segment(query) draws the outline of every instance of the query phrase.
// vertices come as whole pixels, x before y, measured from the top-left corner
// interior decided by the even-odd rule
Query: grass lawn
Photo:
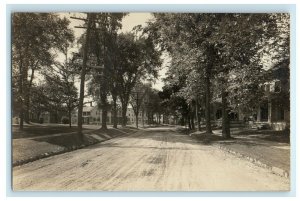
[[[216,130],[212,131],[216,134],[212,134],[210,142],[213,143],[217,143],[228,150],[236,152],[243,155],[245,157],[250,157],[263,163],[269,166],[274,166],[282,169],[289,172],[290,164],[290,134],[288,130],[281,131],[269,130],[263,130],[241,129],[231,129],[231,139],[223,139],[220,132]],[[192,131],[185,129],[180,129],[180,132],[187,134],[191,134],[192,132],[192,137],[196,139],[201,143],[206,143],[206,137],[204,131],[201,133],[197,131]]]
[[[31,137],[48,135],[61,133],[65,133],[76,132],[77,130],[77,126],[72,126],[70,129],[68,125],[46,125],[40,124],[42,125],[35,124],[31,124],[33,125],[24,125],[24,129],[21,131],[18,126],[13,125],[12,128],[12,138],[15,139],[27,137]],[[83,130],[89,130],[91,129],[83,128]]]
[[[284,143],[290,143],[290,132],[287,130],[280,131],[270,130],[244,130],[242,131],[232,132],[232,136],[235,136],[246,137],[250,139],[256,138],[259,139],[269,141]]]
[[[79,139],[79,137],[75,134],[68,135],[56,136],[51,137],[47,137],[31,140],[33,139],[29,139],[23,138],[13,140],[13,166],[19,165],[53,155],[73,150],[93,144],[97,143],[97,140],[88,136],[84,135],[83,140]]]
[[[46,142],[53,145],[57,145],[63,147],[67,149],[73,149],[81,146],[85,146],[91,144],[97,143],[98,141],[85,135],[83,136],[83,140],[80,139],[77,134],[72,134],[68,135],[64,135],[60,136],[48,137],[36,139],[34,140],[37,141],[42,142]]]
[[[290,164],[290,147],[288,143],[280,143],[272,141],[262,140],[251,139],[245,138],[247,139],[243,139],[239,138],[241,139],[230,141],[226,141],[220,142],[222,146],[223,147],[232,151],[234,151],[246,156],[253,158],[269,166],[274,166],[285,170],[289,172]]]
[[[95,144],[104,140],[110,139],[119,136],[136,132],[138,130],[126,128],[121,128],[117,129],[108,129],[106,130],[98,129],[91,132],[93,133],[85,134],[82,141],[75,132],[73,133],[65,135],[54,135],[50,136],[40,135],[42,137],[33,139],[31,138],[25,138],[13,139],[13,166],[20,165],[43,158],[73,150]],[[38,127],[34,126],[24,131],[34,131],[37,136],[37,132],[45,132],[48,134],[54,134],[58,131],[62,131],[66,132],[66,130],[71,131],[68,127],[60,126],[50,126]],[[99,141],[91,135],[98,135],[103,139]],[[76,127],[72,128],[76,131]],[[49,128],[50,132],[47,131]]]
[[[231,137],[234,138],[245,138],[254,140],[256,139],[274,142],[283,143],[290,143],[290,132],[287,130],[279,131],[273,130],[267,129],[269,130],[257,130],[241,128],[242,129],[231,128]],[[197,135],[197,139],[201,141],[205,139],[205,129],[204,129],[200,132],[196,130],[190,130],[186,128],[178,128],[177,131],[178,131],[185,134],[189,134],[193,133],[197,134],[204,133],[200,135]],[[212,136],[211,140],[214,141],[222,141],[225,139],[223,138],[222,138],[221,134],[212,134]],[[218,133],[222,132],[220,129],[218,130],[213,130],[213,133]]]

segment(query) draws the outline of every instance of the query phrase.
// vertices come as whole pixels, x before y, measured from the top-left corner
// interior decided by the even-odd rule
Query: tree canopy
[[[70,21],[65,18],[61,18],[57,15],[53,13],[13,13],[12,16],[12,66],[14,75],[13,76],[17,83],[13,89],[13,96],[19,101],[15,101],[19,108],[20,126],[21,130],[23,127],[23,120],[25,116],[27,121],[29,121],[30,99],[30,90],[32,86],[35,71],[44,67],[48,67],[54,63],[55,57],[56,55],[54,50],[63,50],[68,42],[73,41],[74,39],[73,31],[68,28]],[[29,76],[30,69],[31,71]]]

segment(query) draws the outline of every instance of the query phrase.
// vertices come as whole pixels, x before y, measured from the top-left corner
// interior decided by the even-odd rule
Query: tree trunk
[[[55,113],[55,123],[61,123],[59,121],[59,117],[58,110],[56,110]],[[59,107],[57,106],[56,106],[57,108]]]
[[[116,128],[117,128],[118,119],[117,116],[117,102],[116,104],[117,99],[116,96],[113,96],[113,127]]]
[[[142,125],[144,129],[144,108],[142,108]]]
[[[25,123],[29,124],[29,120],[30,122],[29,117],[30,119],[29,114],[30,100],[30,96],[28,95],[29,91],[28,89],[27,92],[25,99],[25,103],[24,114],[24,119]]]
[[[159,112],[158,117],[158,123],[161,124],[161,114]]]
[[[221,98],[222,96],[222,134],[223,138],[225,138],[227,139],[231,137],[230,134],[230,124],[228,116],[228,112],[227,99],[227,94],[224,89],[224,84],[222,87]]]
[[[107,128],[107,111],[106,107],[103,107],[102,110],[102,125],[101,129],[102,129],[106,130]]]
[[[154,113],[151,113],[151,124],[154,124]]]
[[[148,125],[149,125],[153,124],[151,122],[151,115],[149,111],[147,115],[148,119]]]
[[[105,88],[103,88],[106,86],[102,86],[104,87],[100,90],[101,91],[100,94],[101,103],[102,107],[102,125],[101,129],[102,129],[106,130],[107,128],[107,97]]]
[[[34,76],[34,74],[35,70],[33,68],[35,67],[32,67],[31,72],[30,80],[29,81],[26,92],[25,105],[25,111],[24,118],[25,122],[29,124],[30,120],[30,100],[31,88]],[[27,82],[27,78],[26,76],[26,80]]]
[[[24,124],[24,120],[23,116],[24,116],[23,106],[21,106],[19,116],[20,120],[19,121],[19,129],[22,130],[23,130],[24,126],[23,126]]]
[[[138,128],[138,123],[140,122],[138,122],[139,108],[139,95],[138,97],[139,93],[137,93],[136,102],[136,109],[135,113],[136,117],[136,128]]]
[[[127,104],[126,103],[122,103],[122,126],[125,127],[127,123],[127,115],[126,117],[127,109]]]
[[[23,127],[24,123],[24,113],[23,96],[23,83],[24,79],[23,78],[23,60],[21,59],[20,58],[21,62],[20,60],[19,71],[19,84],[18,82],[19,88],[19,102],[20,106],[19,119],[20,117],[19,124],[19,129],[22,130],[23,130],[24,126]]]
[[[187,119],[189,130],[192,130],[191,119],[189,114],[187,117]]]
[[[41,113],[39,110],[37,113],[37,122],[39,122]]]
[[[138,112],[135,114],[136,118],[136,128],[138,128]]]
[[[191,124],[191,129],[194,130],[195,129],[194,118],[194,101],[192,101],[189,105],[189,112],[188,112],[190,124]]]
[[[24,119],[26,108],[24,108],[24,105],[26,101],[27,96],[26,95],[27,91],[26,88],[28,73],[28,68],[29,64],[27,59],[25,54],[25,56],[25,58],[20,52],[20,56],[19,75],[19,95],[20,111],[19,115],[20,121],[20,130],[23,130],[24,123]],[[26,55],[27,51],[27,48],[25,48],[25,53]],[[24,58],[26,59],[24,61],[23,57]]]
[[[72,125],[72,124],[71,120],[72,122],[71,117],[71,109],[69,107],[68,111],[69,125],[70,129]]]
[[[195,129],[194,116],[194,111],[192,111],[191,118],[191,126],[193,130]]]
[[[198,96],[196,99],[196,116],[197,120],[198,130],[201,131],[201,124],[200,117],[201,119],[199,112],[199,107]]]
[[[209,69],[207,69],[207,74],[205,78],[205,109],[206,125],[206,133],[208,138],[210,137],[212,133],[211,124],[211,119],[210,114],[211,116],[210,104],[211,100],[210,99],[210,80]],[[207,68],[209,68],[208,66]]]

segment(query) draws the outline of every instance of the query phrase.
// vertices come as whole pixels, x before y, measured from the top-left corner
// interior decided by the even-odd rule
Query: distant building
[[[101,124],[102,120],[102,110],[97,106],[93,106],[91,102],[89,106],[85,106],[84,105],[82,114],[83,120],[83,124]],[[109,110],[107,112],[107,124],[112,124],[113,122],[112,112],[113,111]],[[73,111],[72,116],[72,124],[77,124],[78,119],[77,114],[78,111]],[[120,121],[121,115],[119,109],[117,112],[118,123]]]
[[[93,124],[100,125],[102,122],[102,110],[97,106],[92,106],[92,104],[88,105],[90,106],[84,106],[83,109],[83,115],[82,113],[83,120],[83,124]],[[128,108],[127,111],[126,115],[127,119],[127,124],[131,125],[129,124],[135,125],[136,119],[134,112],[132,108]],[[111,108],[107,110],[107,124],[113,124],[113,116]],[[138,118],[139,124],[142,124],[144,120],[144,123],[147,124],[147,116],[145,112],[144,115],[144,119],[142,117],[142,111],[140,111],[139,114]],[[122,113],[121,109],[117,109],[117,119],[118,124],[122,124]],[[77,111],[73,111],[72,116],[72,124],[77,124]]]
[[[40,116],[39,119],[41,124],[42,123],[51,123],[51,117],[50,112],[43,112]]]
[[[130,124],[135,125],[136,123],[136,116],[134,112],[133,108],[128,108],[127,111],[126,115],[127,117],[127,123]],[[148,117],[146,113],[147,112],[144,112],[140,109],[138,116],[138,124],[148,124]]]
[[[86,106],[84,107],[83,108],[82,118],[83,120],[83,124],[90,124],[92,121],[93,123],[93,119],[91,114],[93,109],[95,108],[91,106]]]

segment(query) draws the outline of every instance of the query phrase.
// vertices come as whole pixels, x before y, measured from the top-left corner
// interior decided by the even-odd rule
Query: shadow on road
[[[165,127],[158,127],[148,128],[136,133],[119,137],[112,140],[107,141],[95,146],[86,147],[85,149],[91,149],[98,148],[98,146],[105,147],[131,148],[134,149],[134,148],[157,149],[169,149],[188,150],[195,149],[195,150],[203,148],[201,146],[197,146],[197,148],[192,147],[187,145],[200,145],[201,141],[193,138],[186,134],[177,131],[177,128],[173,127],[169,127],[163,126]],[[153,143],[159,146],[153,146],[146,144],[152,141],[157,141],[160,143]],[[124,139],[129,142],[125,147],[123,139]],[[179,146],[172,146],[176,144]],[[131,144],[130,142],[135,142]]]

